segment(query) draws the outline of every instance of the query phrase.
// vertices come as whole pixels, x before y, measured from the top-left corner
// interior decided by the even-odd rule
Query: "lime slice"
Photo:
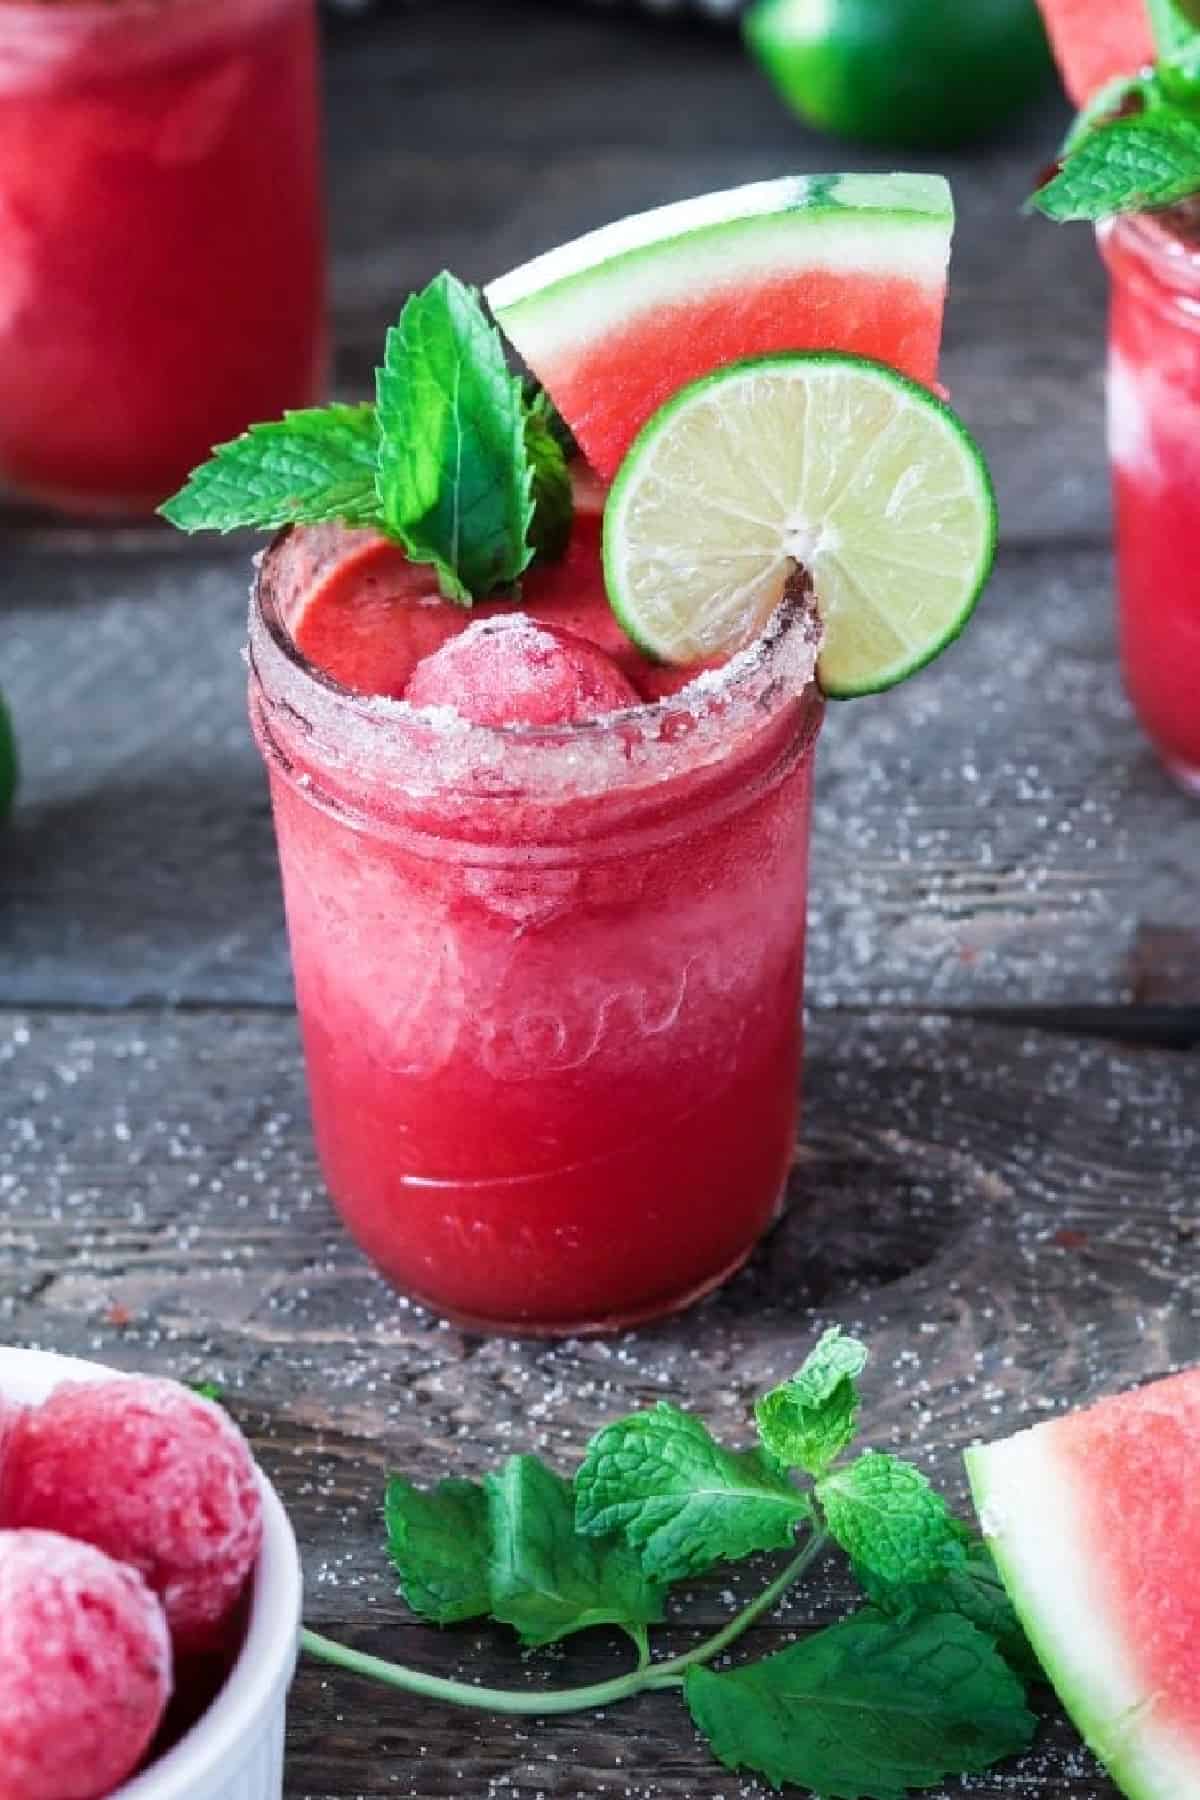
[[[931,660],[962,630],[991,571],[996,543],[996,498],[983,456],[956,415],[927,391],[884,365],[856,357],[823,353],[764,357],[726,367],[682,390],[646,424],[619,470],[605,509],[604,564],[610,602],[625,631],[647,653],[671,664],[688,664],[731,653],[762,631],[797,563],[810,574],[825,634],[817,675],[826,694],[844,699],[889,688]]]

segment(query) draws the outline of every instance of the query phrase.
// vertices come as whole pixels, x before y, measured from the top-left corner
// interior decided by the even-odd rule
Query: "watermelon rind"
[[[945,283],[955,214],[949,183],[936,174],[853,174],[787,176],[685,200],[621,219],[549,251],[492,282],[484,291],[493,313],[523,355],[552,356],[601,335],[613,321],[696,297],[733,279],[750,292],[756,282],[815,267],[846,273],[907,277],[934,288]]]
[[[978,1517],[1007,1591],[1034,1650],[1065,1709],[1087,1743],[1129,1800],[1186,1800],[1200,1793],[1200,1760],[1195,1747],[1165,1719],[1140,1675],[1110,1596],[1088,1551],[1079,1483],[1054,1452],[1054,1425],[1048,1422],[1001,1441],[967,1450],[965,1461]]]

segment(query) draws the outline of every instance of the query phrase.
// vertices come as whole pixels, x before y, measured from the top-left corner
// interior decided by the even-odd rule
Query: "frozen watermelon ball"
[[[136,1571],[91,1546],[47,1531],[0,1531],[0,1800],[98,1800],[124,1782],[138,1767],[160,1723],[171,1689],[171,1646],[162,1606]]]
[[[255,1468],[244,1439],[223,1409],[176,1383],[144,1376],[61,1384],[43,1404],[24,1413],[13,1432],[5,1464],[0,1522],[7,1527],[31,1527],[81,1539],[134,1566],[163,1603],[177,1652],[217,1646],[256,1559],[262,1538],[262,1505]]]
[[[419,708],[449,706],[463,718],[484,726],[521,725],[546,727],[589,720],[640,704],[637,692],[613,661],[594,644],[562,628],[543,625],[524,614],[514,613],[477,621],[418,664],[405,692],[405,700]]]

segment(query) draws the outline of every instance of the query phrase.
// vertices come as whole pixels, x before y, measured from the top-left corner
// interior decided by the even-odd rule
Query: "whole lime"
[[[746,41],[784,98],[808,122],[834,134],[874,143],[949,147],[988,135],[1020,111],[1049,81],[1053,67],[1035,0],[756,0],[744,18]]]
[[[0,822],[6,817],[11,807],[17,783],[18,765],[15,738],[9,713],[1,696],[0,699]]]

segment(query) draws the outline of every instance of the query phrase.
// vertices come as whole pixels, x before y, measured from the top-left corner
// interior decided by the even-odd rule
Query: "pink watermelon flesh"
[[[1148,1692],[1162,1697],[1156,1710],[1192,1736],[1200,1756],[1200,1522],[1200,1369],[1123,1395],[1043,1427],[1063,1475],[1075,1490],[1085,1554],[1093,1563],[1098,1600],[1112,1613]]]
[[[1066,89],[1075,104],[1082,106],[1105,83],[1119,76],[1132,74],[1155,58],[1153,39],[1143,0],[1038,0]]]
[[[611,481],[640,427],[680,388],[722,366],[749,356],[785,351],[835,350],[874,358],[931,387],[936,379],[945,291],[906,277],[848,273],[819,268],[704,293],[693,301],[666,307],[617,323],[608,334],[536,359],[534,371],[571,427],[588,461],[601,476]]]
[[[966,1453],[979,1518],[1016,1609],[1067,1711],[1130,1800],[1189,1800],[1200,1791],[1200,1404],[1200,1367]]]

